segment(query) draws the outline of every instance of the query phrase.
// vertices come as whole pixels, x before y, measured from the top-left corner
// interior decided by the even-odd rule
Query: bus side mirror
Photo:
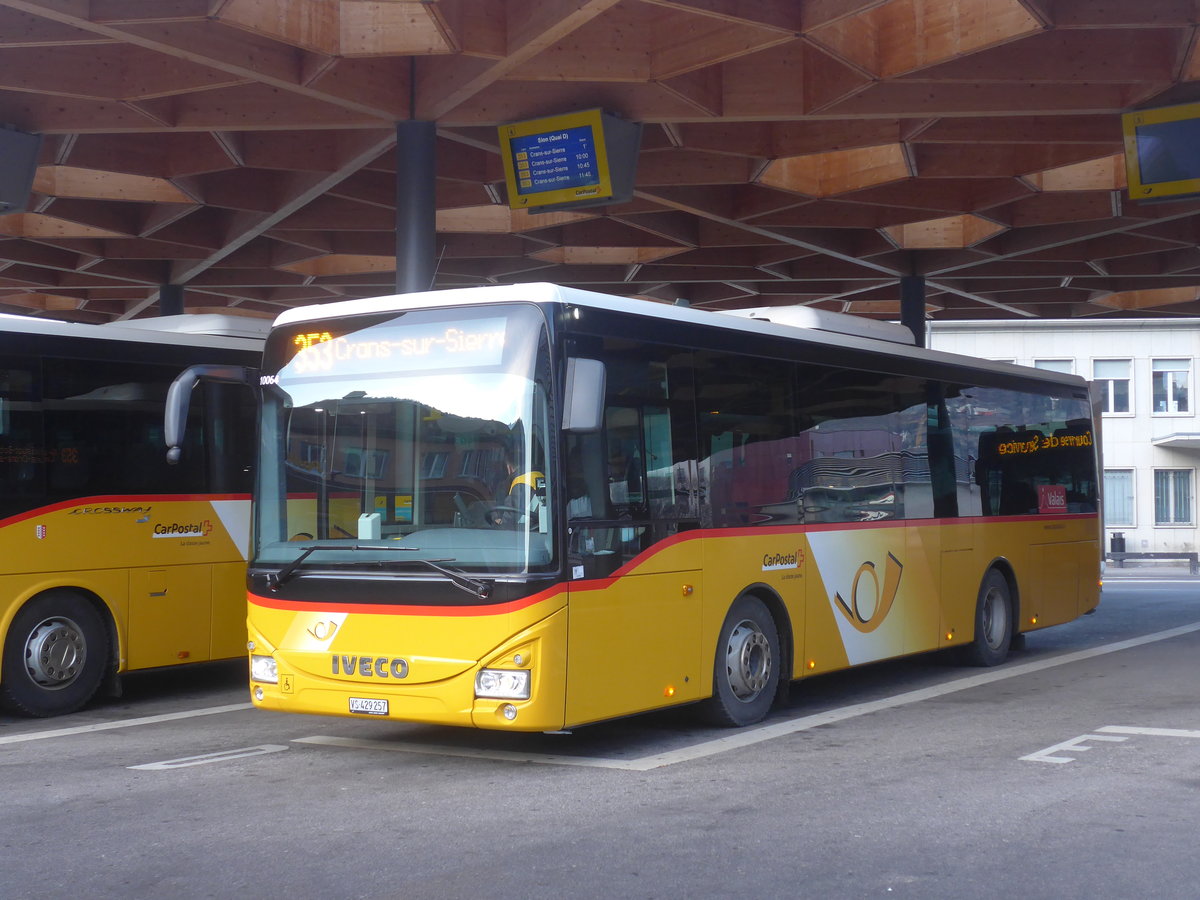
[[[563,412],[563,430],[578,433],[594,433],[600,431],[603,421],[603,411],[606,380],[605,364],[599,360],[573,357],[567,359],[565,378]]]
[[[181,457],[184,435],[192,388],[201,380],[237,384],[251,385],[255,383],[258,371],[247,367],[207,364],[192,366],[182,371],[173,381],[168,391],[164,412],[164,440],[167,447],[167,462],[172,465],[177,464]]]

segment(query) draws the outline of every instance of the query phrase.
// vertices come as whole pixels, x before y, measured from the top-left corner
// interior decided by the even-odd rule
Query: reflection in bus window
[[[805,523],[842,522],[867,522],[894,519],[931,517],[934,512],[926,429],[928,418],[927,390],[924,381],[901,376],[862,371],[852,373],[806,366],[801,368],[802,397],[799,432],[805,440],[805,461],[796,468],[791,485]]]
[[[600,434],[569,434],[567,445],[568,518],[591,521],[572,525],[570,553],[574,565],[582,564],[588,573],[607,574],[658,540],[699,525],[693,396],[692,353],[668,347],[650,346],[619,338],[607,338],[603,350],[607,370],[604,427]]]
[[[1095,447],[1087,402],[1081,398],[1053,397],[988,387],[962,387],[948,393],[946,404],[951,420],[956,470],[964,473],[975,489],[960,496],[961,515],[998,516],[1096,512],[1098,491],[1095,474]]]

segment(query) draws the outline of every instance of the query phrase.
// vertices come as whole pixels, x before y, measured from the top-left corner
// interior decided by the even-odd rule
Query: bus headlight
[[[250,673],[252,681],[273,684],[278,683],[277,663],[273,656],[261,655],[251,655]]]
[[[527,700],[530,696],[530,672],[526,670],[483,669],[477,675],[475,685],[475,698]]]

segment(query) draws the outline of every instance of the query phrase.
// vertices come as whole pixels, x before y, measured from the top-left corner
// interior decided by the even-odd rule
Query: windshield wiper
[[[346,549],[340,545],[335,546],[331,545],[324,546],[314,544],[306,548],[292,560],[275,572],[267,575],[268,586],[270,590],[275,591],[293,576],[307,557],[317,550],[324,549]]]
[[[461,572],[439,565],[439,563],[455,561],[454,558],[430,559],[418,557],[402,561],[406,563],[421,564],[446,576],[454,586],[474,595],[479,599],[486,599],[491,595],[492,585],[470,577]]]
[[[314,544],[307,547],[277,572],[267,575],[269,590],[276,591],[294,576],[308,556],[318,550],[330,550],[373,551],[377,550],[411,552],[420,551],[418,547],[379,545]],[[491,595],[492,586],[484,582],[470,577],[460,572],[444,567],[440,563],[453,562],[455,558],[429,559],[417,557],[403,562],[423,565],[447,577],[453,585],[481,599],[486,599]]]

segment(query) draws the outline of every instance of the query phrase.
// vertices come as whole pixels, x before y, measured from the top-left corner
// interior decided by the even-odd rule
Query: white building
[[[1101,429],[1104,475],[1104,516],[1109,550],[1114,531],[1123,534],[1127,551],[1193,551],[1200,546],[1196,508],[1197,467],[1200,462],[1200,430],[1192,388],[1197,359],[1200,355],[1200,319],[971,321],[942,321],[931,323],[929,344],[932,348],[977,357],[1075,373],[1096,382],[1103,412]]]

